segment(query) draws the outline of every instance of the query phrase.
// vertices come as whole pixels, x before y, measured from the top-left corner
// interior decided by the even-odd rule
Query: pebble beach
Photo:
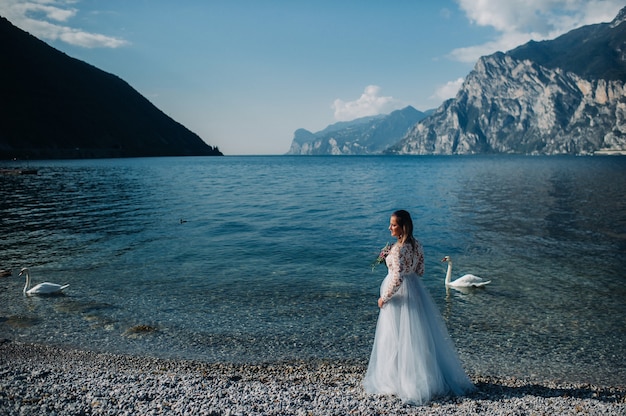
[[[467,397],[439,397],[424,405],[417,406],[404,403],[395,397],[366,395],[360,384],[367,365],[363,362],[315,361],[247,364],[221,363],[163,359],[141,356],[119,355],[3,340],[0,344],[0,414],[7,415],[235,415],[551,415],[626,415],[626,388],[622,386],[604,386],[546,383],[537,384],[518,379],[505,379],[469,375],[478,389]]]

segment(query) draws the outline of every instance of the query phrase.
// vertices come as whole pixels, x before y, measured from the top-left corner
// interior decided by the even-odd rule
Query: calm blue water
[[[14,268],[13,277],[0,278],[0,337],[107,351],[215,361],[267,361],[288,359],[331,358],[368,360],[377,317],[376,294],[385,273],[384,265],[372,272],[369,265],[390,237],[387,230],[389,214],[398,207],[410,210],[427,256],[425,283],[443,314],[469,373],[625,385],[626,374],[626,157],[312,157],[266,156],[261,157],[183,158],[30,162],[29,168],[39,168],[39,175],[0,175],[0,268]],[[28,299],[22,295],[23,279],[16,277],[20,267],[29,266],[33,280],[71,284],[64,297]],[[444,254],[454,258],[453,276],[471,273],[493,280],[486,289],[463,293],[444,289]],[[157,328],[152,332],[132,332],[138,324]]]

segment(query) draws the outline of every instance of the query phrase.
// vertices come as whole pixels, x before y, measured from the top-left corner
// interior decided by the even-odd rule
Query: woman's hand
[[[385,305],[384,304],[382,297],[381,297],[379,298],[378,299],[378,307],[381,308]]]

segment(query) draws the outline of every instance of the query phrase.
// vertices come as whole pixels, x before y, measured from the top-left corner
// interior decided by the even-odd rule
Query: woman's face
[[[397,219],[395,216],[391,216],[390,219],[389,231],[390,231],[392,237],[400,238],[402,234],[402,229],[398,223]]]

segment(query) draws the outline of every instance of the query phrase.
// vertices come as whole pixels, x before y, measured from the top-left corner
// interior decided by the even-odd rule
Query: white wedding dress
[[[363,383],[365,391],[372,394],[389,394],[397,396],[407,403],[424,404],[436,396],[451,395],[463,395],[474,390],[474,386],[464,371],[442,317],[433,300],[419,277],[424,273],[423,251],[418,241],[414,247],[408,242],[401,246],[395,243],[386,259],[388,273],[381,285],[380,294],[385,304],[380,310],[369,364]]]

